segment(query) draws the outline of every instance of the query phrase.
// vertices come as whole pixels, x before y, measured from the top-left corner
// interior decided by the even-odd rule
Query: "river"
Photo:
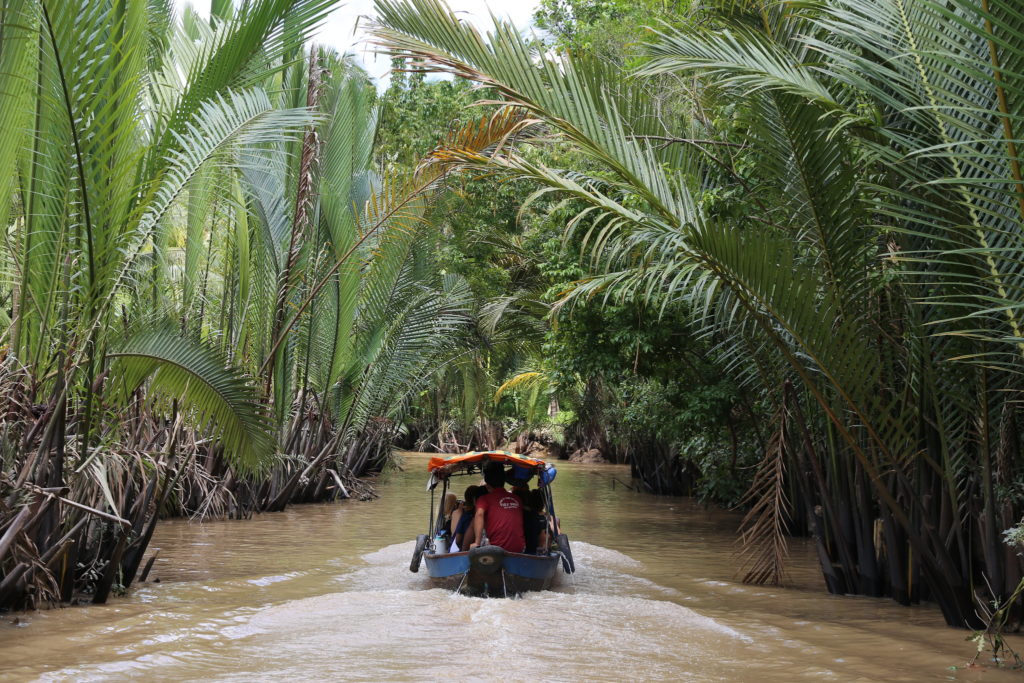
[[[938,610],[930,606],[902,608],[888,600],[826,595],[808,542],[792,543],[789,588],[749,587],[735,580],[734,532],[739,516],[682,499],[648,496],[622,487],[629,471],[618,466],[559,464],[554,502],[571,540],[578,570],[554,591],[512,600],[468,598],[428,587],[425,576],[408,572],[413,537],[426,527],[425,456],[408,454],[404,470],[380,478],[377,501],[300,506],[247,521],[162,522],[150,547],[161,549],[149,581],[104,605],[0,616],[0,678],[7,680],[421,680],[728,680],[745,681],[840,680],[1020,680],[1020,672],[960,668],[974,653],[966,632],[945,628]]]

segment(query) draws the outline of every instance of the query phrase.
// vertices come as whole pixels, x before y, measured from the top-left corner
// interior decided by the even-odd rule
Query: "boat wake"
[[[480,680],[550,680],[646,678],[667,680],[693,671],[692,679],[714,679],[732,667],[722,654],[750,640],[736,631],[665,598],[676,593],[629,573],[641,569],[641,564],[616,551],[578,542],[573,544],[578,570],[574,576],[564,576],[556,591],[527,594],[518,599],[478,599],[431,588],[425,577],[408,572],[406,560],[412,551],[412,543],[395,544],[362,556],[365,566],[337,577],[338,593],[288,602],[262,610],[230,634],[264,653],[259,671],[223,673],[221,679],[308,676],[310,663],[316,660],[320,676],[365,679],[397,678],[430,679],[453,677]]]
[[[223,613],[213,604],[208,615],[195,603],[179,601],[180,614],[164,611],[157,620],[164,626],[156,637],[111,648],[100,661],[82,662],[43,675],[46,680],[108,680],[141,676],[163,680],[436,680],[454,678],[461,680],[721,680],[751,656],[750,637],[677,603],[686,596],[640,577],[643,565],[620,552],[580,542],[572,543],[578,572],[561,576],[555,590],[528,594],[516,599],[487,599],[468,597],[432,587],[425,575],[407,571],[413,543],[393,544],[345,562],[348,567],[320,584],[326,594],[273,601]],[[221,582],[220,593],[271,591],[301,577],[272,575]],[[152,619],[143,611],[116,628]],[[168,628],[175,617],[182,620],[180,628]],[[177,584],[185,592],[190,584]]]

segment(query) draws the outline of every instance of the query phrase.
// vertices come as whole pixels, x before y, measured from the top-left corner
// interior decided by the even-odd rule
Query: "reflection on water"
[[[745,586],[734,581],[734,514],[704,508],[689,501],[636,494],[612,482],[624,472],[615,466],[560,465],[556,489],[557,511],[573,543],[578,573],[562,578],[555,591],[509,600],[468,598],[428,587],[425,577],[407,571],[413,537],[427,526],[424,457],[410,454],[405,472],[390,474],[381,483],[379,501],[302,507],[242,522],[164,523],[152,543],[162,551],[152,573],[162,582],[146,584],[108,605],[28,614],[17,627],[9,614],[0,625],[0,676],[6,679],[81,680],[159,679],[469,680],[841,680],[1018,679],[1019,674],[994,670],[950,670],[972,656],[964,632],[944,628],[938,611],[928,607],[905,609],[884,600],[825,596],[808,543],[793,545],[789,589]]]

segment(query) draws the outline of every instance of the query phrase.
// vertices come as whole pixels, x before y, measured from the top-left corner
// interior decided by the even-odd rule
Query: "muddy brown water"
[[[161,523],[151,545],[161,550],[149,582],[105,605],[47,611],[0,617],[0,678],[7,680],[516,680],[728,680],[732,681],[851,680],[1023,680],[1021,672],[960,668],[974,652],[965,632],[946,628],[934,606],[902,608],[884,599],[827,596],[808,542],[792,543],[789,588],[746,587],[735,579],[734,532],[739,516],[688,501],[633,493],[613,481],[629,474],[618,466],[558,464],[556,509],[573,543],[578,572],[553,591],[513,600],[469,598],[430,588],[424,575],[408,572],[413,537],[426,526],[425,455],[408,454],[405,470],[381,478],[378,500],[298,507],[246,521]]]

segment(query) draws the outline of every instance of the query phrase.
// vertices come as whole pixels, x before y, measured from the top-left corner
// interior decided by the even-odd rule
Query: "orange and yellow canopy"
[[[435,456],[431,458],[428,464],[428,472],[433,472],[443,468],[449,473],[455,470],[486,461],[493,461],[528,467],[536,467],[545,465],[544,461],[517,454],[500,451],[482,451],[480,452],[473,452],[447,457]]]

